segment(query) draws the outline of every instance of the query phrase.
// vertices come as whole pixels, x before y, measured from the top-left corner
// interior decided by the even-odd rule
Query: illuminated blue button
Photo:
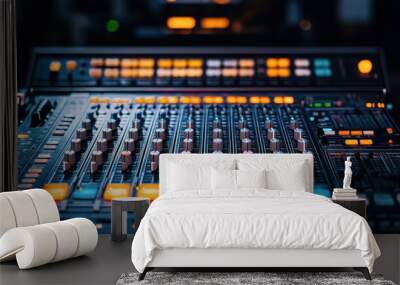
[[[319,68],[315,69],[315,75],[318,77],[330,77],[332,74],[332,72],[330,68]]]
[[[315,59],[314,60],[314,66],[317,67],[330,67],[330,60],[327,58],[317,58]]]
[[[331,193],[331,192],[326,185],[316,184],[314,187],[314,193],[318,195],[324,196],[330,198],[332,196]]]
[[[394,201],[391,195],[387,193],[381,193],[377,194],[374,194],[374,202],[379,206],[394,206]]]
[[[76,189],[73,193],[73,198],[76,199],[80,199],[84,200],[95,199],[98,189],[98,184],[94,183],[85,183],[78,189]]]

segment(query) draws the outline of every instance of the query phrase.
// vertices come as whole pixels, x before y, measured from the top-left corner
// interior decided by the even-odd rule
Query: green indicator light
[[[333,107],[332,106],[332,103],[330,102],[325,102],[324,105],[324,107],[329,108]]]
[[[106,28],[108,32],[112,33],[118,31],[118,30],[120,26],[119,22],[118,21],[114,19],[111,19],[106,22]]]
[[[318,102],[317,102],[315,103],[314,104],[314,108],[321,108],[322,107],[322,103]]]

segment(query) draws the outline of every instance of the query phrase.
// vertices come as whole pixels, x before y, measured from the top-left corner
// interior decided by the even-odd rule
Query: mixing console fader
[[[26,92],[20,102],[18,143],[19,189],[43,187],[56,199],[62,218],[78,216],[87,217],[95,222],[101,232],[110,232],[110,201],[117,197],[139,196],[154,199],[158,196],[159,158],[162,153],[312,153],[314,157],[314,193],[330,197],[333,187],[341,187],[346,156],[351,156],[353,163],[353,185],[368,202],[368,221],[375,233],[400,233],[400,131],[391,113],[395,108],[390,101],[382,53],[376,48],[223,48],[107,48],[63,49],[44,48],[35,50]]]

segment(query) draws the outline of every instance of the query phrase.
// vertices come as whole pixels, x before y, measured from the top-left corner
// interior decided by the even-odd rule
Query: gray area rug
[[[215,285],[219,284],[223,285],[250,284],[283,284],[288,285],[307,284],[348,285],[353,284],[396,285],[392,281],[384,280],[382,276],[372,275],[373,281],[366,280],[360,272],[320,272],[316,273],[312,272],[226,272],[148,272],[144,280],[138,281],[139,273],[132,273],[122,274],[116,285],[128,285],[141,284],[139,285],[152,284],[162,285],[165,284],[179,285],[188,284],[211,284]]]

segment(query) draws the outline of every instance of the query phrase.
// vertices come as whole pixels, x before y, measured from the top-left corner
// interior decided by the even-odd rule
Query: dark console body
[[[101,232],[110,232],[110,200],[114,197],[139,196],[155,199],[158,194],[158,162],[160,153],[240,153],[244,152],[263,153],[279,152],[288,153],[313,152],[315,159],[315,192],[330,197],[333,187],[342,187],[345,156],[351,156],[353,163],[353,186],[368,203],[367,218],[375,233],[400,233],[400,142],[399,129],[390,113],[394,106],[390,104],[383,57],[379,49],[369,48],[149,48],[51,48],[37,49],[34,54],[27,92],[20,99],[20,119],[18,141],[19,189],[42,187],[51,193],[56,200],[63,218],[81,216],[93,219]]]

